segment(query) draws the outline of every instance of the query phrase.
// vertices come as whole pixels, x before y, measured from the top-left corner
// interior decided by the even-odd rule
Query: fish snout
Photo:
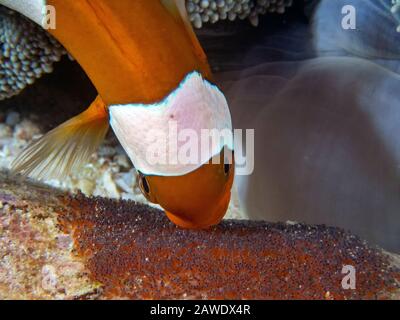
[[[226,213],[229,206],[231,195],[230,190],[226,190],[218,203],[208,203],[208,209],[207,207],[201,210],[197,211],[186,212],[178,214],[175,214],[166,210],[165,212],[170,221],[182,228],[187,229],[205,229],[218,224],[222,220]]]

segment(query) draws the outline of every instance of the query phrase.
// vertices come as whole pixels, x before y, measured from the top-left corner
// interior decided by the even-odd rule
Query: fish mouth
[[[182,228],[187,229],[206,229],[218,224],[222,220],[226,213],[230,202],[231,194],[231,190],[226,190],[223,195],[218,202],[218,203],[212,206],[209,211],[203,209],[203,214],[199,214],[197,213],[193,215],[189,213],[184,215],[182,214],[175,214],[166,210],[165,212],[170,221]],[[191,217],[196,217],[194,219]],[[200,217],[201,219],[197,218]]]

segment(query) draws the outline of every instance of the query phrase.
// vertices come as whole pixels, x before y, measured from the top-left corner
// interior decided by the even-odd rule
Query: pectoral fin
[[[57,127],[29,145],[12,163],[12,172],[38,179],[64,178],[72,171],[76,170],[88,160],[90,156],[97,148],[103,140],[108,128],[108,114],[105,106],[101,98],[98,96],[88,109]]]

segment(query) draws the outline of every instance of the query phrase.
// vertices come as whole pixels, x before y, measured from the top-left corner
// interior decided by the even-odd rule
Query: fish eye
[[[228,175],[230,171],[231,167],[231,164],[227,163],[225,163],[224,166],[224,171],[225,175]]]
[[[139,186],[141,190],[145,195],[149,195],[150,193],[150,188],[148,182],[146,178],[143,174],[139,173]]]
[[[223,165],[224,175],[228,177],[233,169],[233,165],[234,159],[233,151],[228,149],[225,147],[223,151],[222,153],[221,151],[221,160]]]
[[[138,171],[138,182],[140,190],[147,200],[153,203],[158,203],[157,200],[157,199],[154,193],[154,189],[152,192],[151,187],[151,185],[149,181],[149,177]]]

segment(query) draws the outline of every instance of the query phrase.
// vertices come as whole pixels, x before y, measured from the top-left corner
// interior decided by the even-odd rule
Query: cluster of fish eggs
[[[220,20],[228,20],[233,21],[237,19],[242,19],[249,18],[250,22],[256,27],[258,24],[258,16],[269,12],[272,13],[284,13],[287,7],[292,6],[293,0],[186,0],[186,6],[191,22],[195,28],[201,28],[204,23],[214,23]]]
[[[23,17],[19,14],[0,6],[0,100],[8,98],[17,94],[29,84],[31,84],[45,73],[50,73],[53,69],[53,63],[60,60],[62,56],[66,53],[65,49],[50,35],[34,23]]]

